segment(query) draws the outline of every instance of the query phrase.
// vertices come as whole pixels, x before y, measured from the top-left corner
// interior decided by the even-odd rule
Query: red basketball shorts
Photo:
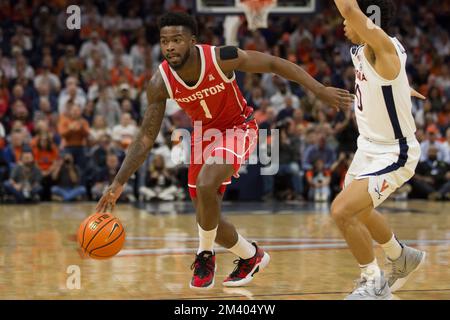
[[[202,139],[193,138],[191,145],[191,158],[188,175],[188,185],[191,198],[196,198],[196,185],[198,176],[205,163],[230,164],[234,166],[234,177],[239,178],[238,172],[242,164],[246,161],[256,148],[258,135],[258,127],[255,119],[248,122],[222,132],[218,131],[212,132],[208,131],[204,134]],[[231,176],[225,180],[217,191],[219,194],[223,195],[226,189],[226,185],[231,184]]]

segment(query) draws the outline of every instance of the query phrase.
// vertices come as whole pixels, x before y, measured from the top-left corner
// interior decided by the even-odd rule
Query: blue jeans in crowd
[[[85,147],[81,146],[80,147],[76,147],[72,146],[74,147],[65,147],[64,151],[71,154],[73,156],[74,162],[75,164],[81,168],[82,168],[85,166],[86,162],[86,152]]]
[[[24,202],[31,199],[35,198],[35,196],[39,195],[42,190],[42,187],[40,186],[35,187],[31,189],[28,195],[26,195],[23,191],[19,190],[18,190],[12,185],[10,181],[5,181],[3,185],[6,193],[14,196],[16,201],[19,202]]]
[[[86,194],[86,188],[83,186],[79,186],[71,188],[64,188],[57,186],[53,186],[51,189],[52,195],[56,195],[62,197],[64,202],[65,201],[71,201],[76,199],[77,198]]]

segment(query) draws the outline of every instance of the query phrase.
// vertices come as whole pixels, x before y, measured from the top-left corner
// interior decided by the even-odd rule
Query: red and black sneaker
[[[252,258],[246,259],[238,259],[233,262],[237,265],[236,266],[233,272],[224,280],[223,285],[229,287],[236,287],[245,285],[251,282],[253,279],[254,274],[263,269],[267,266],[270,260],[270,256],[266,253],[254,242],[252,243],[256,249],[256,253]]]
[[[203,251],[197,255],[195,260],[191,267],[191,270],[195,270],[190,284],[190,288],[195,289],[209,289],[214,286],[215,268],[215,254],[210,251]]]

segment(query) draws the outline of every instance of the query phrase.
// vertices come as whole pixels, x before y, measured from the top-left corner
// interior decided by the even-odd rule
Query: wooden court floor
[[[188,285],[192,272],[190,268],[197,247],[195,218],[193,214],[180,214],[176,213],[156,214],[128,205],[119,205],[115,212],[125,226],[127,238],[125,246],[119,255],[111,259],[101,261],[82,258],[78,252],[75,236],[79,223],[94,210],[95,203],[69,204],[52,204],[28,205],[0,205],[0,299],[343,299],[353,286],[353,280],[358,277],[358,268],[327,212],[327,207],[311,208],[300,213],[292,206],[287,210],[278,210],[275,214],[267,211],[253,212],[227,204],[227,216],[247,238],[256,240],[271,254],[271,262],[266,270],[256,275],[254,281],[245,288],[226,289],[220,284],[226,275],[233,270],[235,257],[217,248],[217,261],[218,265],[215,288],[204,293],[193,292]],[[411,245],[427,251],[427,260],[423,268],[414,275],[403,289],[395,295],[396,299],[450,299],[450,203],[412,202],[389,202],[382,207],[397,235]],[[80,270],[80,289],[68,288],[67,283],[72,271],[74,266]],[[382,251],[377,249],[378,262],[384,263]]]

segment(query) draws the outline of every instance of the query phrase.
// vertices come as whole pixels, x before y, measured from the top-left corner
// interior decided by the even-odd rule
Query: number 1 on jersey
[[[212,119],[212,116],[209,110],[205,100],[200,100],[200,104],[202,107],[205,113],[206,118]]]

